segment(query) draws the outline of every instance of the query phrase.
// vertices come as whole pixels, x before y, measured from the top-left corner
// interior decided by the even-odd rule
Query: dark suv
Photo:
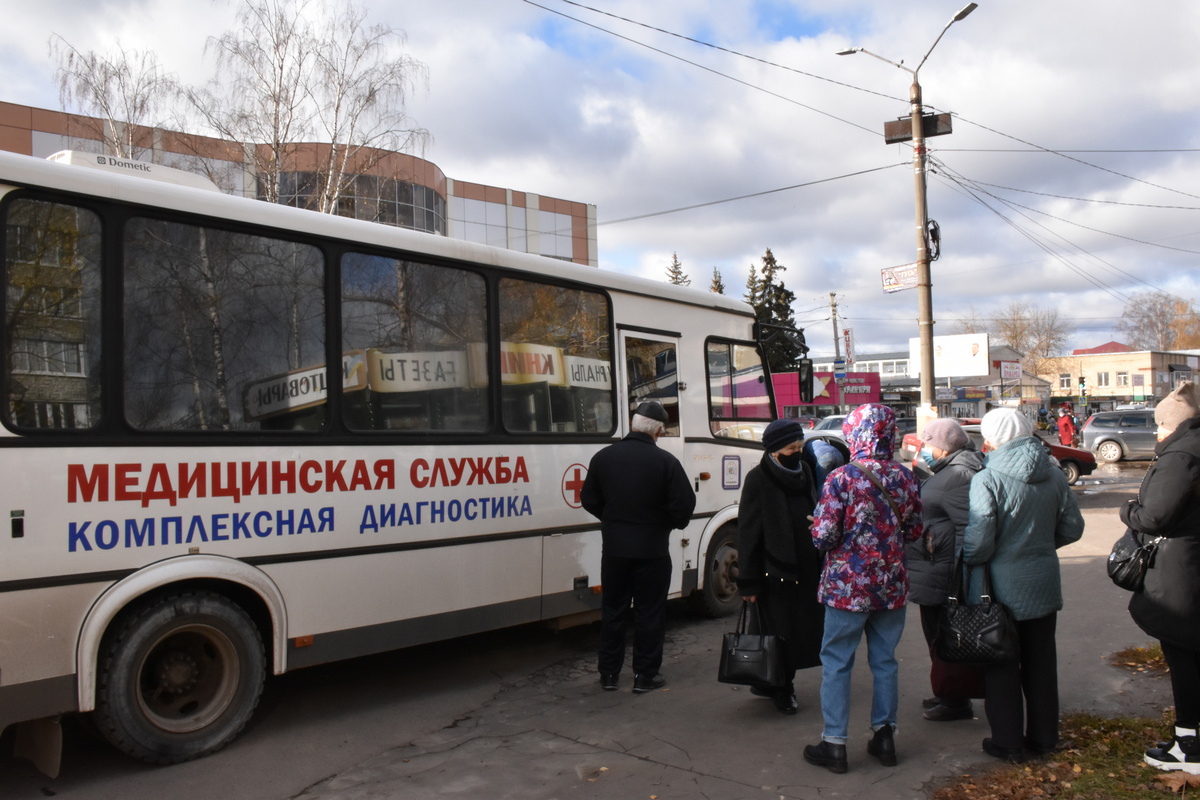
[[[1096,413],[1090,416],[1082,426],[1081,433],[1083,447],[1096,453],[1099,459],[1110,463],[1125,459],[1152,458],[1157,444],[1156,429],[1152,409],[1140,409]]]

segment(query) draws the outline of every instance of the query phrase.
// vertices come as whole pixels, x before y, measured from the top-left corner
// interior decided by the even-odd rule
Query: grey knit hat
[[[1154,416],[1156,424],[1170,431],[1174,431],[1181,423],[1200,414],[1200,398],[1197,393],[1196,383],[1189,381],[1184,381],[1164,399],[1160,401],[1155,409]]]

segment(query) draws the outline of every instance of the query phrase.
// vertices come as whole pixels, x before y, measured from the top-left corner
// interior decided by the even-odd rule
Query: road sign
[[[916,263],[881,269],[883,289],[886,293],[892,293],[903,290],[917,287],[917,266]]]

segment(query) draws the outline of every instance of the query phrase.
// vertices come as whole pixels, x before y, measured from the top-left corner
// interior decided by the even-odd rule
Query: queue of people
[[[799,704],[792,681],[797,670],[821,666],[820,702],[824,725],[820,742],[804,747],[804,760],[839,774],[847,771],[852,670],[858,645],[865,636],[872,683],[868,753],[887,767],[897,764],[898,665],[894,652],[904,630],[907,604],[916,603],[930,655],[931,697],[924,701],[924,719],[946,723],[975,717],[972,699],[982,697],[991,735],[981,741],[984,753],[1014,763],[1060,749],[1056,627],[1064,603],[1057,549],[1081,539],[1085,523],[1067,481],[1034,434],[1031,420],[1013,408],[994,409],[982,418],[983,452],[975,451],[958,421],[934,419],[923,427],[921,458],[933,474],[923,485],[892,457],[896,416],[885,404],[860,405],[842,423],[849,464],[830,446],[804,441],[803,427],[794,420],[775,420],[763,432],[763,458],[745,477],[739,513],[739,590],[744,602],[758,604],[769,630],[784,641],[786,684],[761,690],[783,714],[796,714]],[[1129,608],[1134,622],[1161,642],[1170,671],[1177,716],[1172,736],[1147,750],[1144,761],[1161,769],[1200,772],[1200,550],[1200,391],[1189,381],[1157,406],[1158,454],[1138,493],[1120,512],[1122,522],[1159,543],[1142,590],[1134,593]],[[676,459],[632,445],[653,444],[667,415],[657,404],[643,404],[634,416],[634,433],[594,457],[583,492],[585,508],[602,519],[604,600],[599,666],[603,689],[615,689],[624,654],[624,630],[633,610],[635,693],[662,687],[662,613],[670,558],[662,553],[669,530],[685,526],[696,499]],[[941,663],[934,646],[939,612],[960,570],[987,564],[992,594],[1015,618],[1020,655],[1011,662],[979,668]],[[973,576],[966,603],[977,602],[981,589]],[[633,543],[648,535],[655,545]]]

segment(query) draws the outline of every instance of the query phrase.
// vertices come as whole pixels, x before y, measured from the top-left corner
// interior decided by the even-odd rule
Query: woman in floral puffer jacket
[[[812,533],[815,546],[827,554],[817,597],[826,607],[821,655],[822,667],[821,705],[825,723],[821,743],[804,748],[805,760],[839,773],[848,769],[845,745],[848,737],[852,669],[855,651],[865,632],[868,644],[868,659],[873,678],[871,725],[874,734],[866,749],[886,766],[896,765],[894,738],[898,703],[898,667],[894,650],[904,630],[908,585],[904,545],[923,535],[922,510],[918,483],[910,471],[892,459],[896,424],[893,410],[883,404],[861,405],[843,421],[843,432],[853,461],[829,474],[814,514]]]

